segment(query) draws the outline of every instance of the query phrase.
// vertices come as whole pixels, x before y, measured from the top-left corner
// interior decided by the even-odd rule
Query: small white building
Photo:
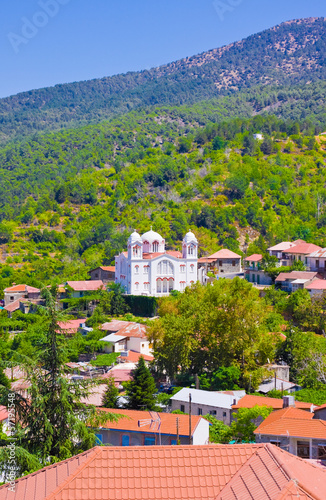
[[[192,415],[212,415],[217,419],[230,426],[232,419],[232,405],[236,404],[245,394],[245,390],[233,391],[227,391],[215,392],[188,388],[184,388],[170,398],[172,411],[177,410],[181,410],[182,412],[189,413],[189,396],[191,396],[191,403]]]
[[[176,251],[165,251],[165,241],[162,236],[152,230],[152,229],[141,236],[136,231],[131,234],[128,240],[128,250],[115,258],[115,282],[122,285],[126,294],[136,295],[159,296],[168,295],[172,290],[183,291],[197,281],[198,242],[194,234],[190,230],[183,239],[182,252]]]

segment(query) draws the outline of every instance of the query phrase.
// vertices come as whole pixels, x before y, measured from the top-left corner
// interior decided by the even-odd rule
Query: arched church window
[[[155,241],[153,243],[153,252],[157,252],[156,253],[159,251],[159,242]]]

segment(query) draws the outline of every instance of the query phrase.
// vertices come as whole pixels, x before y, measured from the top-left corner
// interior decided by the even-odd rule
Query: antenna
[[[161,430],[160,432],[161,424],[161,419],[158,413],[157,412],[153,412],[149,412],[151,418],[149,419],[144,419],[138,420],[138,427],[150,426],[150,428],[154,431],[158,431],[159,435],[159,443],[161,446]]]

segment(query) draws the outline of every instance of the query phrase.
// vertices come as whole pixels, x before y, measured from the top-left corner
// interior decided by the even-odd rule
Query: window
[[[169,281],[169,292],[173,291],[174,287],[174,282],[173,278],[170,278]]]
[[[103,442],[103,435],[101,434],[95,434],[96,440],[96,445],[104,443]]]
[[[149,274],[149,266],[144,266],[144,274]]]
[[[278,441],[272,440],[269,442],[275,446],[280,447],[280,442]]]
[[[162,291],[162,281],[163,280],[159,279],[157,281],[157,293],[161,293]]]
[[[171,439],[170,442],[171,445],[177,445],[177,440],[173,439]]]
[[[14,301],[14,297],[12,296],[10,296],[10,301]]]
[[[185,405],[180,405],[180,409],[184,414],[185,410]]]
[[[202,415],[202,408],[198,408],[198,415]]]
[[[129,435],[122,435],[122,446],[129,446],[130,442],[130,438]]]
[[[99,274],[98,276],[98,273],[95,273],[95,278],[98,278]]]
[[[137,281],[135,284],[135,290],[139,290],[139,284]]]
[[[186,271],[186,266],[185,265],[181,265],[180,267],[180,271],[181,273],[185,273]]]
[[[211,415],[216,415],[216,410],[212,410],[208,413]]]
[[[309,448],[309,442],[307,441],[297,441],[297,456],[301,458],[304,458],[309,459],[310,455]]]
[[[171,262],[170,262],[166,260],[160,262],[157,267],[157,271],[159,275],[174,275],[174,268]]]
[[[145,437],[144,440],[144,445],[147,446],[151,446],[155,445],[155,438],[153,437]]]
[[[135,257],[139,257],[141,253],[140,251],[140,247],[136,245],[136,246],[133,247],[133,256]]]
[[[180,289],[181,291],[185,290],[185,285],[187,284],[183,281],[181,282],[180,283]]]
[[[235,267],[236,263],[234,259],[232,262],[232,266]]]
[[[168,289],[168,281],[165,277],[163,280],[163,293],[167,293]]]
[[[194,266],[192,263],[190,266],[190,272],[193,273],[194,271]]]
[[[316,268],[319,268],[319,260],[316,260]]]
[[[147,282],[146,284],[145,282],[143,286],[144,290],[149,291],[149,285],[151,285]]]
[[[326,444],[324,445],[320,445],[322,444],[318,445],[318,459],[322,460],[326,460]]]
[[[219,261],[219,267],[222,267],[223,266],[223,262],[221,261]]]
[[[227,415],[226,412],[223,412],[223,417],[224,419]]]
[[[139,274],[139,267],[137,264],[135,267],[135,274]]]
[[[158,252],[159,250],[159,244],[156,240],[154,243],[153,241],[153,252]]]

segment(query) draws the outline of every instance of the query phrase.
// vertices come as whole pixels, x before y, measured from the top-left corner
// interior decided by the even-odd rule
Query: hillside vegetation
[[[39,131],[64,128],[97,122],[145,106],[189,104],[261,85],[295,85],[325,79],[326,29],[326,22],[324,18],[310,18],[285,23],[247,38],[247,39],[154,69],[83,82],[78,82],[21,93],[15,96],[0,100],[0,138],[3,142]]]

